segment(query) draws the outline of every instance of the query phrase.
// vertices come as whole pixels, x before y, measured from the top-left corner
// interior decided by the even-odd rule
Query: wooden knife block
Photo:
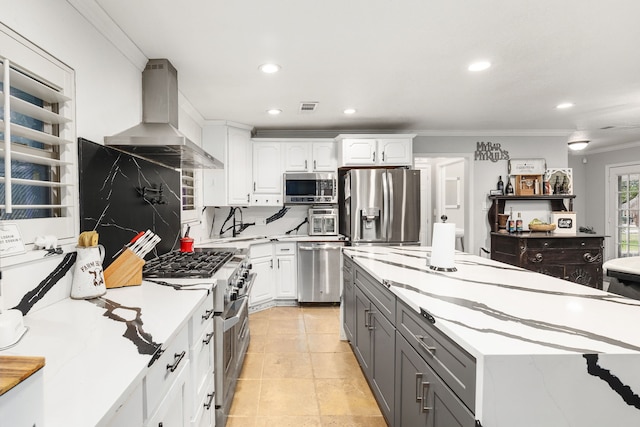
[[[116,260],[105,269],[104,272],[105,284],[106,288],[115,288],[129,286],[137,286],[142,284],[142,268],[145,263],[143,259],[134,254],[130,249],[126,248]]]

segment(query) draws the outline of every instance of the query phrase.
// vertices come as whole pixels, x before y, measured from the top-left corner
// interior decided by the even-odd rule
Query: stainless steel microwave
[[[337,177],[335,173],[325,172],[323,173],[284,173],[284,204],[337,204]]]

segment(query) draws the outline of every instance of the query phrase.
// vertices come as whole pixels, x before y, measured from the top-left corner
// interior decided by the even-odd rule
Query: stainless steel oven
[[[308,234],[312,236],[323,236],[338,235],[338,207],[313,207],[308,210]]]
[[[216,426],[221,427],[225,426],[234,395],[238,377],[241,370],[250,340],[250,334],[248,310],[248,296],[255,277],[255,273],[250,273],[250,267],[244,259],[230,277],[229,281],[219,280],[216,286],[226,290],[222,310],[214,315],[214,333],[216,340],[214,351],[214,359],[216,390],[215,394],[216,410]]]

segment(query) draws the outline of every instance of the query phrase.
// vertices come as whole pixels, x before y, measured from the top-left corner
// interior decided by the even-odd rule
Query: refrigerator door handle
[[[390,211],[390,206],[392,197],[390,194],[391,183],[390,182],[390,174],[385,170],[382,175],[382,196],[383,200],[382,215],[382,238],[384,241],[388,241],[389,237],[390,217],[389,219]]]

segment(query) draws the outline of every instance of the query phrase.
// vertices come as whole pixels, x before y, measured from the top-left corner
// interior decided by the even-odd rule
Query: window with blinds
[[[32,243],[35,236],[52,234],[61,239],[72,237],[75,233],[74,223],[77,211],[74,194],[77,190],[75,184],[77,159],[75,143],[75,131],[73,98],[73,71],[23,39],[19,46],[8,46],[8,51],[19,58],[15,59],[3,51],[4,44],[0,43],[0,97],[2,101],[0,108],[0,220],[18,224],[25,244]],[[8,29],[0,27],[0,42],[17,41],[14,33],[8,39]]]

